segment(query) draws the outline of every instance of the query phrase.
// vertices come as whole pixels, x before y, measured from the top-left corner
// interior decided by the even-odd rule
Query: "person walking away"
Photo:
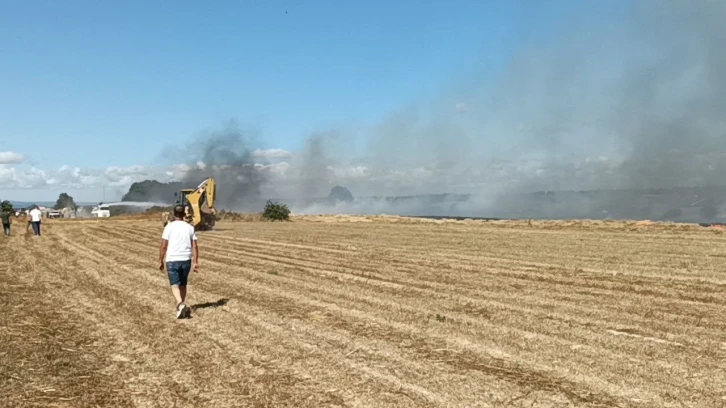
[[[5,237],[10,235],[11,219],[11,211],[8,210],[4,210],[0,215],[0,219],[2,222]]]
[[[184,221],[185,212],[183,205],[176,205],[173,209],[173,215],[174,219],[165,226],[163,231],[159,257],[160,263],[159,270],[164,271],[165,265],[173,296],[176,301],[176,315],[178,319],[191,317],[191,309],[186,305],[186,301],[188,277],[192,268],[197,272],[199,267],[199,255],[197,243],[197,237],[193,226]]]
[[[42,213],[36,205],[29,213],[30,219],[32,224],[34,235],[39,236],[41,235],[41,225]]]

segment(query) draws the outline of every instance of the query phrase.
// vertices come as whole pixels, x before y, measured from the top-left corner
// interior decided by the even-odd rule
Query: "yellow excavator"
[[[186,215],[185,220],[193,226],[197,231],[202,230],[210,230],[214,227],[216,220],[215,198],[216,196],[216,184],[214,178],[207,178],[195,189],[183,189],[176,193],[177,198],[176,203],[184,206]],[[163,225],[165,225],[171,220],[169,212],[167,212],[162,214]]]

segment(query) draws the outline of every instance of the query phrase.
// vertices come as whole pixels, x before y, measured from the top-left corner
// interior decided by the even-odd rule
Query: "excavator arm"
[[[212,229],[215,223],[216,219],[215,198],[216,200],[216,184],[214,178],[209,178],[202,182],[195,190],[184,190],[180,191],[191,209],[188,221],[198,230],[205,230]]]

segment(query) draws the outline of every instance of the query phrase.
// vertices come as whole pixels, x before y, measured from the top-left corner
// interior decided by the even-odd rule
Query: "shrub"
[[[263,218],[273,221],[279,221],[288,220],[290,212],[289,208],[285,204],[274,202],[268,200],[265,206],[263,213]]]
[[[14,211],[13,206],[11,202],[7,200],[4,200],[0,205],[0,210],[3,211],[7,211],[12,212]]]

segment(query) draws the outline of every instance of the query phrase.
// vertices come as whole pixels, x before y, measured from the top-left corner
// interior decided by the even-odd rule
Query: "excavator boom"
[[[207,178],[195,189],[182,189],[180,192],[182,196],[182,204],[184,204],[187,210],[187,222],[194,226],[196,230],[208,230],[212,229],[216,221],[216,211],[215,207],[216,191],[216,181],[212,178]]]

